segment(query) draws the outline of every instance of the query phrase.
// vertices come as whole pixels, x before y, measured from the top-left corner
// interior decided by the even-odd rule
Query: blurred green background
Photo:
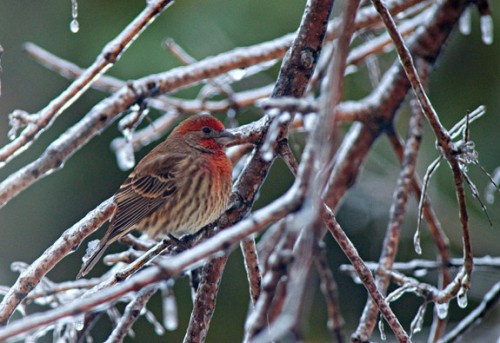
[[[68,81],[40,66],[21,51],[24,42],[33,42],[59,56],[82,66],[89,66],[106,43],[117,35],[143,8],[145,1],[79,1],[79,33],[70,33],[71,0],[38,1],[4,0],[0,2],[0,43],[5,51],[1,59],[0,146],[7,144],[8,114],[17,108],[35,113],[68,86]],[[0,210],[0,285],[11,285],[18,276],[9,269],[13,261],[32,262],[64,231],[114,192],[128,173],[119,170],[109,146],[112,139],[120,135],[115,125],[93,140],[66,163],[64,169],[43,179],[22,193]],[[138,39],[108,74],[126,80],[167,70],[180,64],[161,48],[161,42],[169,36],[198,59],[238,47],[262,42],[293,31],[298,27],[305,1],[273,0],[218,0],[210,1],[186,0],[175,3]],[[496,114],[500,111],[500,45],[485,46],[481,41],[477,14],[473,13],[472,35],[464,37],[456,31],[430,80],[430,97],[445,126],[449,128],[469,111],[484,103],[488,109],[487,115],[472,125],[471,134],[478,150],[481,164],[491,173],[500,163],[499,145],[500,125]],[[378,259],[398,169],[398,164],[386,140],[382,138],[376,145],[357,184],[345,199],[338,213],[339,220],[366,260]],[[247,285],[239,251],[231,255],[223,280],[217,307],[207,342],[240,342],[248,304]],[[430,194],[443,226],[450,238],[454,256],[461,257],[461,235],[450,169],[444,163],[432,180]],[[0,180],[40,155],[49,143],[89,111],[105,94],[90,90],[58,119],[53,127],[26,152],[0,171]],[[500,255],[500,217],[498,201],[487,208],[494,224],[492,229],[480,207],[468,192],[474,256]],[[339,285],[340,303],[347,326],[346,334],[356,325],[366,296],[362,286],[353,285],[351,278],[337,272],[338,266],[346,261],[333,240],[326,237],[330,262]],[[179,330],[157,337],[151,325],[142,317],[135,327],[136,341],[181,341],[191,308],[189,289],[185,280],[180,280],[175,288],[179,307]],[[311,309],[305,322],[307,342],[328,342],[325,305],[316,279],[312,279],[310,289]],[[463,310],[452,304],[451,321],[458,320],[474,307],[490,286],[500,279],[500,273],[476,268],[468,308]],[[255,206],[263,206],[284,192],[292,182],[290,174],[279,161],[272,170]],[[399,257],[400,262],[416,258],[411,241],[415,227],[416,202],[412,199],[409,205],[411,215],[406,220]],[[371,90],[364,67],[358,73],[347,78],[345,95],[349,99],[359,99]],[[71,279],[76,275],[83,252],[82,247],[50,273],[49,277],[56,281]],[[406,328],[420,303],[418,299],[407,295],[393,306]],[[437,155],[431,132],[427,128],[418,164],[420,175]],[[469,174],[483,195],[488,180],[476,166],[471,166]],[[249,81],[262,85],[275,80],[277,67]],[[424,228],[423,233],[424,257],[433,258],[435,250]],[[476,329],[475,335],[488,333],[497,338],[500,330],[487,324]],[[399,113],[401,134],[406,135],[407,108]],[[161,318],[160,302],[157,296],[148,307]],[[246,111],[241,114],[242,122],[255,118],[256,112]],[[486,322],[493,325],[500,317],[499,308]],[[197,90],[187,90],[181,95],[194,96]],[[149,147],[137,154],[138,159],[148,151]],[[427,281],[434,282],[435,275],[429,274]],[[96,342],[104,337],[96,334]],[[299,137],[291,143],[301,143]],[[102,231],[91,237],[101,237]]]

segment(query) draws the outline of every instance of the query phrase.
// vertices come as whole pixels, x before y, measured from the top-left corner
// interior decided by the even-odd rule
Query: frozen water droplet
[[[487,45],[491,45],[493,42],[493,20],[491,16],[489,15],[482,15],[480,18],[480,24],[482,36],[483,43]]]
[[[235,81],[239,81],[244,78],[245,74],[246,76],[246,71],[243,69],[235,69],[229,72],[228,73],[233,80]]]
[[[17,135],[17,130],[13,128],[9,130],[7,135],[8,135],[9,140],[11,140],[11,141],[15,139]]]
[[[428,274],[428,270],[426,269],[416,269],[413,274],[416,277],[423,277],[427,275]]]
[[[79,24],[77,19],[78,17],[78,4],[77,0],[71,0],[72,10],[72,20],[70,24],[70,29],[72,33],[77,33],[79,30]]]
[[[117,149],[116,153],[117,163],[120,169],[124,171],[129,170],[134,167],[135,163],[135,158],[134,151],[133,147],[131,143],[126,142],[121,148]]]
[[[354,65],[348,65],[345,69],[345,73],[346,77],[348,75],[354,74],[358,71],[358,67]]]
[[[155,333],[160,336],[164,334],[165,332],[164,328],[163,327],[157,320],[154,314],[150,311],[144,308],[141,310],[141,314],[145,315],[146,319],[153,325]]]
[[[282,114],[279,119],[280,123],[285,123],[291,120],[291,116],[289,112],[286,112]]]
[[[84,264],[97,249],[99,244],[99,240],[93,240],[89,242],[88,243],[87,248],[85,254],[82,258],[82,261]]]
[[[410,328],[410,337],[417,333],[421,331],[423,326],[425,313],[427,307],[427,303],[423,303],[419,308],[416,315],[415,316],[411,323]]]
[[[416,315],[415,316],[412,321],[410,326],[411,330],[410,335],[414,336],[413,335],[421,331],[424,324],[425,311],[427,307],[427,303],[423,303],[419,308]]]
[[[270,151],[266,151],[262,153],[262,157],[265,161],[270,162],[273,158],[273,153]]]
[[[459,28],[460,32],[464,35],[469,35],[471,31],[471,13],[470,6],[465,9],[465,10],[459,20]]]
[[[121,130],[121,131],[127,143],[128,141],[128,143],[132,142],[133,137],[133,133],[131,129],[129,128],[125,128]]]
[[[307,131],[311,131],[314,128],[317,116],[305,116],[303,121],[304,123],[304,127]]]
[[[273,118],[278,116],[280,114],[280,110],[276,108],[271,108],[268,112],[269,117]]]
[[[362,283],[361,279],[357,276],[354,276],[353,278],[353,282],[356,284],[362,284]]]
[[[448,313],[449,303],[447,302],[445,303],[435,303],[437,314],[440,319],[444,319],[447,317]]]
[[[413,241],[414,245],[415,252],[420,255],[422,254],[422,250],[420,240],[420,231],[418,228],[415,233]]]
[[[378,325],[381,340],[386,341],[387,339],[385,332],[385,327],[384,323],[382,319],[380,319]]]
[[[495,194],[498,190],[497,184],[498,186],[500,182],[500,167],[499,167],[495,169],[493,173],[492,178],[494,182],[489,182],[487,186],[486,187],[485,194],[486,200],[489,204],[493,204],[495,199]]]
[[[75,330],[80,331],[82,331],[84,328],[84,315],[80,315],[74,318],[74,326]]]
[[[467,292],[464,287],[463,289],[460,290],[457,296],[457,303],[460,308],[466,308],[468,304]]]
[[[75,19],[73,19],[70,24],[70,29],[72,33],[77,33],[79,30],[79,24],[77,20]]]
[[[155,324],[154,328],[155,332],[158,336],[161,336],[165,334],[165,330],[160,326],[156,326]]]
[[[173,294],[171,289],[167,289],[163,295],[163,325],[167,330],[172,331],[177,329],[178,325],[178,316],[176,300]]]

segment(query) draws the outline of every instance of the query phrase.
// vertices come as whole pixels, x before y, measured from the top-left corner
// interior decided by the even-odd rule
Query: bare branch
[[[7,202],[39,179],[61,168],[65,161],[86,144],[92,138],[113,123],[117,116],[131,106],[148,98],[183,88],[189,85],[196,84],[202,80],[222,74],[236,68],[243,68],[267,60],[274,59],[276,55],[276,45],[286,48],[290,42],[283,39],[246,48],[240,48],[228,53],[219,55],[188,66],[177,68],[167,72],[145,77],[135,81],[122,88],[111,96],[98,104],[79,122],[70,128],[58,139],[48,146],[45,152],[36,160],[11,175],[0,184],[0,207],[4,206]],[[275,50],[270,49],[271,45]],[[269,49],[273,53],[268,53]]]
[[[102,203],[94,210],[89,213],[72,227],[65,231],[59,239],[50,247],[33,263],[20,276],[16,282],[5,296],[0,304],[0,324],[4,325],[20,303],[35,287],[40,281],[43,276],[47,273],[61,260],[83,241],[83,239],[89,235],[102,225],[111,215],[115,209],[110,198]]]
[[[131,44],[154,20],[160,14],[173,2],[170,0],[157,0],[148,2],[146,7],[116,38],[106,45],[93,64],[61,94],[46,107],[37,113],[32,115],[28,115],[27,120],[21,123],[16,123],[18,112],[14,112],[11,117],[11,123],[13,131],[12,137],[15,137],[15,132],[20,129],[19,124],[26,124],[26,128],[22,132],[19,137],[16,138],[9,144],[0,149],[0,167],[4,166],[5,164],[28,148],[38,137],[42,132],[49,128],[56,118],[88,89],[93,81],[108,70],[119,58],[121,55]]]
[[[453,342],[459,337],[469,330],[477,323],[485,317],[493,308],[497,304],[500,299],[500,282],[497,282],[485,295],[480,305],[474,309],[471,313],[458,324],[452,331],[448,332],[445,336],[438,340],[439,343]]]

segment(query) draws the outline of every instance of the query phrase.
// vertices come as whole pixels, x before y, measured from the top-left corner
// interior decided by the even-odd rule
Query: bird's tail
[[[80,279],[80,278],[85,276],[95,265],[101,258],[107,248],[109,244],[103,243],[104,244],[100,243],[98,249],[94,250],[89,258],[85,260],[79,272],[76,277],[76,279]]]

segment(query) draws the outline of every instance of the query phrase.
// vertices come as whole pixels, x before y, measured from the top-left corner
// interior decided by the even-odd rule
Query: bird
[[[134,230],[144,232],[153,239],[170,235],[176,238],[188,234],[193,234],[214,221],[223,213],[228,204],[232,187],[232,164],[225,152],[225,147],[236,140],[236,136],[226,130],[222,122],[209,114],[198,114],[190,117],[180,123],[167,138],[147,154],[136,166],[114,195],[113,200],[115,207],[108,229],[96,248],[84,262],[76,278],[86,276],[99,260],[110,245]]]

